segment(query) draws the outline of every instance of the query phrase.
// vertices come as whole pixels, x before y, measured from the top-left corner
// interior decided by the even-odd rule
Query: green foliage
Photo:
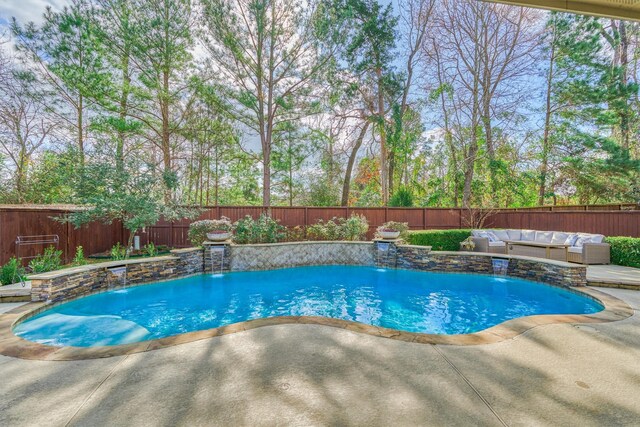
[[[0,267],[0,285],[8,285],[19,282],[26,279],[25,270],[18,261],[15,257],[11,257],[7,263]]]
[[[414,204],[413,195],[410,189],[405,187],[401,187],[395,191],[388,203],[390,207],[412,207]]]
[[[367,218],[363,215],[353,214],[343,222],[342,225],[343,232],[342,233],[344,240],[354,241],[365,240],[366,234],[369,228]]]
[[[638,124],[637,96],[639,88],[637,82],[627,77],[631,72],[631,62],[622,61],[610,53],[621,49],[629,27],[627,22],[621,21],[616,25],[610,25],[607,19],[567,14],[552,14],[548,26],[555,31],[554,44],[557,57],[557,75],[553,83],[553,101],[562,107],[558,112],[558,119],[553,137],[562,144],[563,162],[563,174],[571,178],[577,195],[583,203],[594,200],[632,200],[633,183],[640,177],[640,160],[630,150]]]
[[[431,246],[433,251],[459,251],[459,244],[471,235],[471,230],[465,229],[454,229],[450,230],[431,230],[413,231],[409,232],[408,238],[409,244],[424,246]]]
[[[204,220],[196,221],[190,224],[188,232],[188,237],[191,243],[196,246],[201,246],[203,242],[207,240],[207,233],[210,233],[214,231],[220,231],[233,232],[233,225],[229,219],[229,218],[223,216],[218,220]]]
[[[278,223],[277,221],[266,214],[262,214],[256,221],[248,215],[237,221],[234,225],[235,229],[234,242],[240,244],[275,243],[280,241],[286,238],[286,228]]]
[[[111,248],[110,252],[112,261],[113,260],[122,260],[126,259],[127,255],[127,248],[123,246],[120,242],[118,242]]]
[[[331,241],[338,240],[346,240],[353,241],[364,240],[369,227],[366,218],[361,215],[353,214],[348,219],[335,217],[327,221],[320,220],[316,223],[307,227],[307,237],[312,240],[327,240]]]
[[[61,255],[62,257],[62,250],[56,250],[54,246],[50,246],[44,249],[44,253],[39,255],[35,258],[32,259],[29,263],[29,267],[33,273],[40,273],[47,272],[59,269],[62,264]]]
[[[104,161],[86,166],[83,183],[85,190],[83,201],[88,208],[76,211],[57,219],[63,222],[70,222],[77,228],[83,225],[96,221],[110,224],[115,221],[120,221],[129,232],[129,240],[126,247],[132,247],[133,238],[139,229],[154,225],[162,218],[169,221],[193,217],[198,214],[198,210],[185,208],[164,201],[163,194],[166,188],[162,176],[156,172],[152,165],[137,165],[130,162],[125,169],[121,171],[112,164]]]
[[[85,260],[83,248],[82,246],[78,246],[77,248],[76,246],[76,252],[72,261],[72,265],[77,266],[88,264],[86,258]]]
[[[149,242],[149,243],[143,246],[143,251],[150,257],[154,257],[158,255],[159,251],[158,249],[153,242]]]
[[[614,264],[624,266],[640,268],[640,238],[624,237],[606,237],[605,242],[611,244],[611,262]]]

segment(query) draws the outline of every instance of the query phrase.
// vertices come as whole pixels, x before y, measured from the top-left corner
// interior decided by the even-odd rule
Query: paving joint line
[[[65,424],[65,427],[70,426],[73,419],[77,416],[80,411],[91,398],[98,390],[114,373],[118,368],[130,355],[126,355],[123,359],[114,366],[107,375],[81,403],[73,414]]]
[[[455,364],[448,359],[444,353],[440,350],[436,344],[432,344],[432,346],[435,350],[451,367],[467,384],[473,391],[481,400],[494,415],[504,427],[509,427],[507,423],[502,419],[496,411],[491,405],[481,394],[464,374],[459,370]]]

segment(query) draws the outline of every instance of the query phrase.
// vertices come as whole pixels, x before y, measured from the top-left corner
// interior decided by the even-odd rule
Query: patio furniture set
[[[484,229],[471,231],[471,238],[475,245],[474,251],[479,252],[536,257],[583,264],[610,264],[610,245],[604,242],[604,236],[600,234],[558,232],[554,231],[540,231],[520,229]]]

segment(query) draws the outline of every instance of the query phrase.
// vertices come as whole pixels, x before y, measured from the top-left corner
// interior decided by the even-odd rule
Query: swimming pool
[[[511,319],[529,315],[550,314],[591,314],[602,310],[603,306],[591,299],[561,288],[513,278],[472,274],[436,273],[405,270],[384,270],[362,266],[314,266],[255,272],[237,272],[220,275],[205,274],[159,283],[114,290],[89,296],[55,306],[15,326],[14,333],[24,339],[48,345],[85,347],[117,345],[155,339],[227,325],[252,319],[280,316],[323,316],[411,332],[434,334],[461,334],[477,332]]]

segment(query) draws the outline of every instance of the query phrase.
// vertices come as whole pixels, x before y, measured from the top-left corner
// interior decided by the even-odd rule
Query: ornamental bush
[[[217,220],[203,220],[192,222],[189,227],[188,234],[189,239],[194,246],[201,246],[207,239],[207,233],[210,233],[214,231],[218,231],[233,232],[233,225],[229,218],[223,216]]]
[[[619,265],[640,268],[640,238],[624,237],[606,237],[605,242],[611,244],[611,263]]]
[[[365,240],[369,227],[367,219],[362,215],[352,214],[348,219],[335,217],[328,221],[318,220],[316,224],[311,225],[307,227],[307,237],[311,240],[327,240],[329,241],[344,240],[354,241]]]
[[[432,230],[410,231],[408,237],[409,244],[424,246],[431,246],[433,251],[459,251],[459,243],[471,236],[471,230],[467,229],[453,229],[449,230]]]
[[[29,263],[29,267],[33,273],[40,273],[47,272],[59,269],[62,264],[62,250],[56,250],[54,246],[50,246],[44,249],[44,253],[39,255],[31,260]]]
[[[26,279],[25,273],[25,269],[21,265],[15,257],[11,257],[7,263],[0,267],[0,285],[8,285],[19,282]]]
[[[87,261],[84,255],[84,251],[82,246],[77,246],[76,248],[76,252],[72,261],[72,265],[77,266],[86,265]]]
[[[263,213],[256,221],[248,215],[237,221],[234,225],[235,231],[234,242],[240,244],[272,243],[276,243],[285,239],[287,235],[286,228],[278,223],[278,221]]]
[[[366,235],[369,229],[368,221],[364,215],[353,214],[341,223],[342,232],[341,232],[343,240],[355,241],[366,240]]]

